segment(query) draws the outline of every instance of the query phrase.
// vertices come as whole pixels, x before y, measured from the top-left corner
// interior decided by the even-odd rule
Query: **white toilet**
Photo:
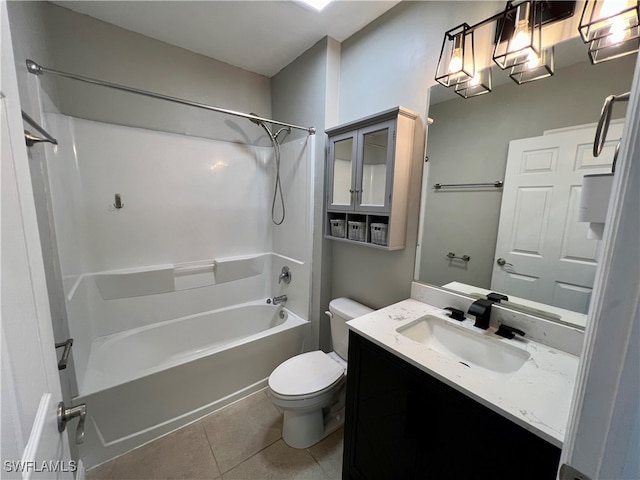
[[[284,411],[283,430],[282,435],[285,442],[290,446],[296,448],[306,448],[316,443],[340,427],[344,423],[345,386],[347,363],[348,337],[347,321],[374,311],[372,309],[347,298],[338,298],[330,302],[329,311],[331,334],[334,351],[328,354],[319,350],[298,355],[287,360],[278,366],[269,377],[269,395],[273,403]]]

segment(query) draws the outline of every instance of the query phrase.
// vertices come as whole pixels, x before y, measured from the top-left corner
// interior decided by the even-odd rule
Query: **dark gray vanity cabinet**
[[[464,480],[469,479],[510,479],[555,480],[560,456],[560,449],[440,381],[358,335],[350,331],[343,469],[343,479],[404,479]]]

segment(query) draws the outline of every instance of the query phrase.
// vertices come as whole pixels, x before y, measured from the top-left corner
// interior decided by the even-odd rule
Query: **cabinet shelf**
[[[371,116],[326,130],[329,140],[329,154],[327,160],[327,167],[325,215],[325,238],[387,250],[405,249],[409,176],[414,147],[415,127],[418,115],[402,107],[397,107]]]

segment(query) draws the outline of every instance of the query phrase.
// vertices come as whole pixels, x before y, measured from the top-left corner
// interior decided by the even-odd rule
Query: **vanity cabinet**
[[[560,456],[560,449],[357,334],[350,331],[343,468],[343,479],[492,479],[512,479],[555,480]]]
[[[343,241],[354,242],[391,250],[405,248],[409,178],[414,147],[415,128],[418,115],[402,107],[397,107],[381,113],[327,130],[329,144],[326,171],[326,237]]]

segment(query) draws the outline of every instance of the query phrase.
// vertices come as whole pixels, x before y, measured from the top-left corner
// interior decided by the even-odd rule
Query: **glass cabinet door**
[[[394,142],[393,138],[394,122],[387,122],[359,130],[359,153],[362,157],[359,163],[358,180],[356,184],[356,208],[361,211],[376,212],[388,212],[390,207],[389,196],[391,192],[391,179],[393,171],[393,158]]]
[[[354,205],[355,183],[356,139],[353,133],[338,136],[331,138],[330,151],[330,156],[331,162],[329,166],[330,170],[328,207],[335,210],[353,210]]]

